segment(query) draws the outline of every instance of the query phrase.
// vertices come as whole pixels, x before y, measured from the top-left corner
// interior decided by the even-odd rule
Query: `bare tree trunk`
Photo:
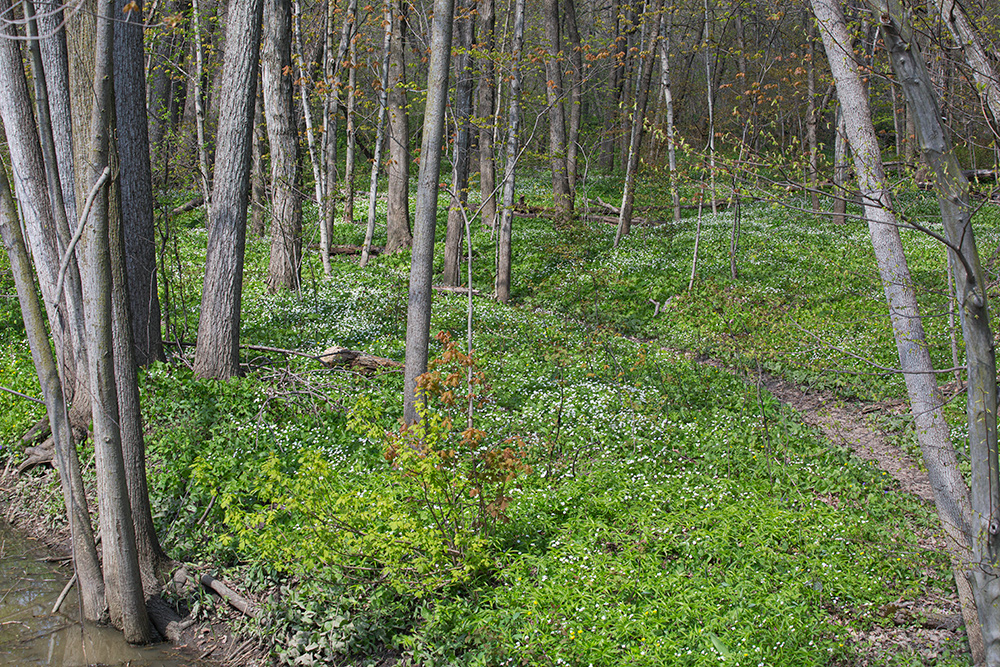
[[[220,103],[217,160],[231,170],[228,178],[220,180],[214,192],[206,260],[206,270],[201,307],[194,370],[199,377],[226,379],[239,374],[239,328],[253,121],[257,84],[257,62],[259,57],[263,0],[247,0],[246,3],[233,3],[229,11],[224,59],[225,82],[220,93]]]
[[[36,294],[31,265],[26,249],[5,170],[0,169],[0,237],[7,251],[19,299],[26,332],[44,400],[54,443],[54,462],[59,475],[71,536],[74,569],[80,586],[83,615],[88,621],[100,621],[104,616],[106,608],[104,585],[74,439],[56,363],[52,353],[45,327],[45,320]]]
[[[472,64],[470,54],[473,38],[473,25],[471,16],[472,0],[458,0],[457,15],[455,20],[458,36],[454,61],[456,73],[455,101],[452,107],[456,128],[455,139],[453,145],[453,163],[450,202],[447,223],[442,283],[451,287],[461,283],[460,270],[464,224],[463,208],[467,205],[467,195],[470,159],[471,126],[470,121],[472,104],[473,82]]]
[[[566,158],[567,175],[571,199],[575,200],[577,176],[577,161],[581,120],[583,81],[584,70],[582,45],[577,23],[575,0],[564,0],[564,13],[569,42],[570,80],[569,112],[567,133]]]
[[[369,204],[365,239],[360,260],[360,266],[366,266],[369,259],[375,224],[378,178],[382,156],[382,149],[388,112],[387,92],[388,86],[392,36],[393,31],[392,16],[393,11],[392,0],[386,0],[383,48],[383,64],[379,95],[379,114],[377,124],[375,152],[371,172],[369,194]]]
[[[622,202],[614,244],[616,248],[622,237],[630,232],[631,221],[633,210],[635,186],[639,163],[639,159],[654,58],[653,45],[657,38],[657,32],[659,25],[659,16],[662,0],[658,0],[652,5],[647,5],[642,21],[642,32],[640,48],[640,61],[638,69],[637,92],[623,192]]]
[[[566,127],[563,100],[561,49],[559,23],[559,0],[542,0],[542,19],[544,24],[547,54],[545,62],[546,92],[549,123],[549,149],[552,174],[553,192],[557,218],[568,218],[573,213],[573,204],[567,171],[566,154]]]
[[[137,9],[125,12],[126,0],[116,0],[116,15],[123,18],[115,31],[114,77],[118,151],[121,167],[122,218],[126,227],[123,235],[132,331],[135,348],[135,360],[141,367],[164,359],[160,325],[160,308],[156,278],[155,233],[153,218],[153,199],[149,150],[148,123],[146,114],[144,70],[142,64],[143,45],[142,2],[136,2]]]
[[[128,642],[147,643],[153,640],[154,633],[147,614],[137,552],[135,531],[127,485],[121,438],[118,393],[113,357],[112,288],[109,240],[109,194],[104,187],[95,201],[90,224],[85,228],[82,238],[82,253],[86,260],[84,295],[92,404],[93,430],[106,597],[112,622],[121,627]],[[87,176],[92,188],[97,187],[103,171],[109,167],[109,132],[113,110],[114,0],[101,0],[97,17],[94,81],[96,85],[90,136],[91,165]]]
[[[962,478],[945,419],[915,295],[898,231],[898,222],[893,212],[867,97],[850,48],[851,43],[841,9],[831,0],[811,0],[836,85],[854,158],[856,172],[886,297],[917,434],[932,486],[939,516],[949,540],[949,548],[959,571],[969,566],[974,537],[972,530],[972,510],[968,488]],[[971,642],[975,630],[969,627]]]
[[[807,13],[804,19],[808,26],[807,31],[807,113],[806,130],[809,155],[809,180],[812,206],[814,213],[819,213],[818,174],[819,170],[818,165],[819,148],[817,134],[817,126],[818,122],[816,104],[815,47],[815,25]]]
[[[340,110],[341,82],[342,67],[349,50],[350,43],[357,30],[356,26],[358,13],[357,0],[349,0],[342,24],[338,48],[334,52],[333,45],[334,17],[337,4],[335,0],[329,0],[329,9],[327,19],[327,53],[325,67],[328,89],[324,119],[326,129],[324,136],[326,171],[326,188],[327,199],[325,207],[325,230],[321,228],[321,246],[325,236],[327,245],[320,250],[324,253],[329,253],[329,239],[335,222],[336,212],[334,193],[338,191],[339,168],[337,162],[337,127]]]
[[[410,225],[409,192],[409,130],[405,78],[406,11],[407,3],[402,0],[394,0],[390,18],[392,22],[392,40],[390,44],[389,77],[387,96],[389,157],[387,191],[387,232],[386,253],[392,253],[409,246],[412,240]]]
[[[961,5],[954,0],[936,0],[942,19],[947,26],[956,44],[961,48],[966,61],[970,68],[979,93],[984,99],[994,121],[994,132],[1000,132],[1000,78],[984,48],[980,38]]]
[[[838,105],[836,116],[834,148],[833,182],[834,190],[833,213],[833,223],[837,225],[843,225],[846,221],[847,187],[849,171],[848,158],[847,132],[842,108]]]
[[[477,42],[477,49],[480,53],[480,68],[477,109],[479,133],[478,138],[479,152],[480,191],[483,204],[481,213],[483,225],[491,229],[495,228],[497,212],[496,175],[496,161],[493,140],[494,125],[493,118],[496,94],[496,78],[493,57],[493,52],[495,45],[495,0],[478,0],[478,14],[479,20]]]
[[[674,220],[679,222],[681,213],[677,178],[676,149],[673,98],[671,84],[669,58],[671,35],[673,28],[673,21],[674,7],[670,6],[661,15],[661,24],[659,29],[663,38],[660,42],[661,88],[663,92],[666,109],[666,128],[668,148],[668,161],[670,177],[670,186],[673,209]]]
[[[426,371],[427,365],[431,308],[431,290],[442,142],[447,99],[454,7],[454,0],[434,0],[431,30],[430,54],[425,112],[421,146],[421,158],[415,206],[414,234],[410,273],[404,381],[404,419],[409,425],[419,420],[418,404],[423,402],[417,395],[417,378]]]
[[[950,136],[943,122],[931,82],[911,24],[899,6],[887,7],[878,2],[870,2],[882,18],[882,35],[912,113],[922,154],[933,174],[945,233],[956,269],[955,282],[967,359],[967,420],[971,467],[972,524],[969,535],[972,548],[972,568],[966,574],[976,601],[987,665],[993,667],[1000,665],[1000,578],[996,575],[1000,560],[1000,461],[997,438],[997,379],[994,340],[990,325],[985,279],[972,229],[968,182],[954,154]]]
[[[270,291],[288,290],[297,291],[301,283],[301,236],[302,216],[299,180],[298,134],[293,109],[293,79],[285,73],[291,69],[291,39],[292,17],[290,0],[265,0],[262,61],[262,88],[271,159],[271,244],[268,277],[268,287]]]
[[[253,125],[252,154],[251,197],[250,205],[251,211],[251,233],[258,238],[263,238],[267,230],[267,180],[264,156],[267,135],[263,101],[263,91],[258,88],[255,104],[255,111]],[[325,253],[325,263],[329,264],[329,253]]]
[[[620,107],[623,96],[625,77],[625,64],[627,57],[627,44],[622,34],[621,27],[621,0],[614,0],[611,10],[614,25],[615,65],[612,71],[610,86],[612,92],[611,98],[608,102],[608,113],[606,117],[602,134],[599,159],[602,166],[606,171],[611,172],[614,166],[615,125],[618,115],[612,110]]]
[[[192,0],[192,15],[194,42],[195,72],[194,77],[194,86],[195,94],[194,98],[196,130],[198,148],[200,185],[206,210],[210,210],[211,194],[211,179],[205,129],[206,115],[205,106],[206,98],[204,88],[205,75],[204,64],[204,48],[202,40],[202,32],[203,28],[199,0]]]
[[[299,87],[304,121],[305,125],[308,151],[313,174],[316,204],[321,213],[324,200],[324,184],[323,165],[317,154],[316,135],[309,95],[309,87],[303,48],[301,20],[301,9],[299,0],[293,0],[293,24],[295,57],[298,67]],[[329,276],[331,269],[329,262],[329,254],[324,254],[323,259],[324,274]]]
[[[498,249],[497,275],[495,292],[497,300],[506,304],[510,297],[512,246],[512,239],[515,175],[515,171],[518,155],[518,134],[520,122],[521,64],[524,40],[525,0],[515,0],[512,51],[512,66],[505,171],[504,175],[502,209]]]
[[[710,188],[711,206],[713,214],[717,214],[717,201],[715,177],[716,166],[715,157],[714,97],[715,93],[711,69],[710,30],[711,23],[710,18],[708,0],[704,0],[704,34],[703,45],[705,65],[708,117],[708,140]]]
[[[163,140],[168,130],[175,129],[174,122],[177,117],[176,109],[180,90],[184,90],[185,82],[176,80],[172,72],[177,66],[176,59],[186,53],[185,32],[180,26],[164,28],[166,34],[161,34],[153,49],[148,76],[150,80],[148,109],[149,113],[149,136],[151,147],[157,148]],[[186,12],[190,5],[190,0],[172,0],[162,13],[176,16]]]
[[[354,180],[355,176],[357,135],[355,115],[356,111],[357,52],[356,41],[352,39],[349,49],[349,65],[346,106],[346,129],[345,164],[343,183],[344,202],[343,219],[345,224],[354,224],[355,192]],[[385,123],[380,123],[377,132],[381,131],[381,127]],[[384,94],[384,84],[383,89],[379,91],[380,96]],[[384,103],[379,110],[384,109]]]

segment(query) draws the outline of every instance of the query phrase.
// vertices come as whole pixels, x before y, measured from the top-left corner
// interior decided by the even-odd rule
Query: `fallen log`
[[[435,285],[431,288],[436,291],[457,293],[460,294],[469,294],[469,288],[462,286]],[[484,296],[483,292],[476,289],[472,289],[473,296]]]
[[[332,368],[339,366],[347,366],[354,370],[373,372],[402,367],[402,364],[393,360],[339,346],[332,346],[316,358],[325,366]]]
[[[345,244],[343,245],[335,245],[330,247],[330,255],[360,255],[364,249],[362,245]],[[369,255],[377,255],[384,252],[384,247],[372,246],[369,250]]]
[[[205,588],[210,590],[220,596],[231,606],[245,615],[255,619],[258,615],[258,611],[252,603],[217,579],[208,574],[202,574],[197,581]],[[172,587],[174,592],[189,591],[196,586],[195,581],[185,567],[181,567],[175,573],[172,580]]]

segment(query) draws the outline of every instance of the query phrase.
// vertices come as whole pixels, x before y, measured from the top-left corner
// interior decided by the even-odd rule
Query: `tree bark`
[[[239,373],[239,329],[253,120],[257,85],[257,76],[263,0],[249,0],[245,3],[232,3],[229,13],[224,58],[225,83],[220,92],[220,103],[217,160],[231,170],[228,178],[220,180],[214,192],[206,260],[206,269],[201,306],[194,370],[199,377],[227,379]]]
[[[109,195],[105,186],[95,199],[90,224],[85,228],[81,243],[86,266],[84,286],[84,308],[86,317],[93,427],[104,574],[108,606],[112,622],[120,626],[130,643],[147,643],[153,640],[154,633],[147,614],[136,545],[136,539],[127,485],[121,438],[118,393],[113,355],[112,292],[109,241]],[[86,175],[92,188],[97,187],[102,172],[109,167],[109,132],[113,110],[114,0],[100,0],[96,26],[94,82],[95,86],[90,137],[90,167]]]
[[[879,12],[883,38],[913,117],[921,152],[933,175],[945,234],[956,270],[955,283],[967,359],[967,420],[971,467],[972,522],[969,535],[972,548],[972,568],[966,573],[975,598],[982,632],[986,664],[990,667],[1000,666],[1000,576],[1000,462],[997,439],[997,379],[994,340],[990,325],[985,280],[971,223],[972,210],[969,200],[969,185],[955,156],[949,132],[943,122],[934,91],[912,27],[899,5],[888,5],[879,0],[868,0],[871,7]]]
[[[392,28],[392,0],[386,0],[384,18],[383,63],[379,94],[379,113],[377,124],[375,146],[375,154],[372,163],[369,192],[369,201],[366,234],[361,257],[359,262],[361,266],[366,266],[369,259],[374,231],[376,210],[378,177],[382,159],[382,154],[388,111],[387,94],[391,54]]]
[[[407,3],[402,0],[394,0],[391,11],[392,31],[390,47],[389,76],[387,96],[388,110],[388,131],[389,157],[387,191],[387,230],[386,253],[392,253],[409,246],[412,241],[410,222],[409,193],[409,130],[405,78],[405,53],[407,26],[406,19]]]
[[[447,221],[442,284],[455,287],[460,284],[460,268],[465,215],[462,210],[467,206],[470,157],[472,96],[473,90],[473,74],[470,54],[473,40],[473,25],[471,15],[472,4],[470,0],[459,0],[455,25],[458,35],[454,62],[456,73],[455,99],[452,109],[456,126],[452,152],[453,163],[450,202]]]
[[[671,34],[673,30],[673,19],[674,7],[671,6],[661,14],[661,21],[660,32],[663,38],[660,42],[661,88],[663,93],[666,110],[666,130],[668,149],[668,162],[671,196],[673,204],[674,220],[679,222],[681,213],[677,177],[676,151],[673,96],[672,92],[669,61]]]
[[[480,67],[478,93],[478,108],[477,113],[480,184],[482,207],[481,217],[483,225],[491,229],[496,226],[497,206],[496,179],[496,160],[493,142],[494,125],[493,121],[496,90],[495,70],[493,61],[495,44],[495,0],[478,0],[478,26],[477,49]]]
[[[647,5],[642,21],[642,35],[639,56],[641,60],[637,83],[637,98],[635,104],[623,192],[622,204],[614,244],[616,248],[622,237],[630,232],[634,201],[635,181],[637,176],[642,138],[654,59],[653,44],[657,38],[659,23],[659,16],[662,0],[656,0],[655,4]]]
[[[17,291],[26,332],[44,400],[54,443],[54,463],[58,472],[70,529],[74,569],[80,586],[83,616],[89,621],[101,621],[106,611],[104,585],[74,439],[56,363],[46,333],[44,316],[35,289],[31,267],[5,170],[0,169],[0,237],[7,251]]]
[[[955,42],[961,49],[972,74],[979,94],[984,98],[994,122],[994,132],[1000,132],[1000,79],[989,58],[978,34],[961,5],[955,0],[936,0],[942,20],[947,26]]]
[[[497,278],[495,290],[497,300],[506,304],[510,297],[511,278],[512,236],[514,205],[515,172],[518,155],[518,136],[520,121],[521,75],[521,62],[523,53],[525,13],[525,0],[515,0],[512,45],[512,64],[507,141],[500,229],[498,244]]]
[[[143,52],[142,2],[135,3],[138,8],[124,13],[126,0],[116,0],[116,16],[121,17],[115,32],[114,80],[118,153],[120,157],[122,213],[130,316],[135,348],[134,360],[142,367],[164,359],[160,323],[160,309],[156,276],[155,238],[148,124],[146,112]]]
[[[349,50],[349,64],[346,106],[346,128],[345,164],[343,180],[343,196],[344,200],[343,215],[344,224],[354,224],[355,192],[354,181],[355,177],[357,136],[356,117],[357,51],[356,40],[351,40]],[[380,122],[376,132],[380,132],[384,122]],[[384,82],[378,95],[384,95]],[[380,114],[385,105],[381,104]],[[375,149],[378,153],[380,146]]]
[[[417,378],[426,371],[427,365],[431,308],[431,289],[442,143],[447,99],[454,7],[454,0],[434,0],[431,30],[430,55],[425,112],[421,146],[421,157],[415,205],[414,234],[410,273],[404,381],[404,420],[411,425],[420,419],[418,405],[423,402],[417,395]]]
[[[335,0],[330,0],[327,21],[325,74],[328,88],[324,118],[326,130],[324,134],[324,143],[327,180],[325,190],[327,197],[324,208],[324,217],[321,223],[325,225],[325,229],[321,229],[321,252],[329,252],[329,242],[336,216],[334,193],[338,191],[339,168],[337,162],[337,119],[340,112],[341,78],[341,70],[349,49],[349,43],[358,30],[356,26],[358,13],[357,0],[349,0],[341,28],[339,44],[335,51],[333,47],[334,21],[336,5]]]
[[[291,37],[292,17],[290,0],[265,0],[262,63],[262,88],[271,159],[271,243],[268,276],[268,287],[271,292],[286,290],[297,291],[301,283],[301,236],[302,216],[299,180],[298,134],[293,109],[293,78],[289,73],[291,69]]]
[[[549,150],[552,175],[553,195],[558,218],[567,218],[573,214],[573,204],[567,170],[566,154],[567,140],[563,96],[561,52],[559,21],[559,0],[542,0],[542,18],[544,25],[547,55],[545,61],[546,91],[549,125]]]
[[[915,294],[909,274],[898,231],[898,222],[893,212],[867,97],[852,52],[848,51],[851,43],[841,9],[831,0],[811,0],[836,85],[853,155],[864,207],[889,308],[890,315],[919,442],[934,492],[935,502],[957,570],[963,571],[969,566],[974,537],[972,530],[973,513],[968,488],[963,480],[944,416]],[[970,627],[970,642],[975,630]]]
[[[575,0],[563,0],[565,20],[570,49],[569,60],[571,67],[569,68],[570,86],[566,155],[567,176],[571,199],[575,200],[577,177],[577,167],[580,129],[581,123],[583,83],[584,70],[581,39],[577,23]]]

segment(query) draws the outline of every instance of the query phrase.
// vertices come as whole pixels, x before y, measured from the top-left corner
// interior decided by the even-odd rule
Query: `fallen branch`
[[[363,246],[359,245],[348,244],[344,245],[335,245],[330,247],[330,255],[348,255],[346,256],[360,255],[363,250]],[[373,246],[369,248],[369,255],[373,256],[383,253],[385,248],[377,246]]]
[[[402,367],[402,364],[393,360],[339,346],[333,346],[324,351],[317,359],[325,366],[329,367],[342,366],[348,366],[353,369],[360,369],[372,372],[392,368]]]
[[[198,196],[176,207],[172,211],[172,215],[179,215],[188,212],[197,208],[204,204],[204,199],[202,196]]]
[[[466,287],[460,286],[435,285],[431,288],[436,291],[457,293],[458,294],[468,294],[470,290]],[[472,289],[472,294],[475,296],[484,296],[483,292],[476,289]]]
[[[202,574],[198,580],[201,585],[220,596],[231,606],[245,615],[253,618],[257,618],[258,612],[253,604],[217,579],[208,574]],[[194,580],[185,567],[181,567],[174,574],[172,582],[175,591],[193,588],[196,584]]]

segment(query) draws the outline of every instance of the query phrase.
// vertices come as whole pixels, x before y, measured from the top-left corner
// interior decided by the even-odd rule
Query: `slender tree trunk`
[[[112,287],[109,240],[109,194],[105,186],[95,200],[90,224],[85,228],[82,238],[82,253],[86,260],[84,295],[92,403],[93,427],[103,562],[107,601],[112,622],[121,627],[128,642],[149,643],[154,635],[146,610],[122,448],[118,394],[113,356]],[[87,176],[92,188],[96,187],[103,171],[109,167],[109,132],[113,111],[114,0],[101,0],[97,19],[94,81],[95,89],[90,137],[91,165]]]
[[[220,103],[217,160],[231,170],[228,178],[220,180],[214,192],[206,260],[206,270],[201,307],[194,369],[197,376],[226,379],[239,374],[239,329],[253,120],[257,85],[257,62],[259,57],[263,0],[247,0],[246,3],[233,3],[229,11],[224,59],[225,84],[220,92]]]
[[[323,185],[324,187],[323,165],[317,154],[316,134],[309,94],[309,87],[306,69],[306,62],[303,50],[303,40],[301,22],[301,8],[299,0],[293,0],[293,22],[295,58],[297,62],[300,95],[303,115],[305,125],[308,151],[313,174],[316,203],[318,210],[322,211],[324,196]],[[329,275],[331,270],[328,253],[323,258],[324,275]]]
[[[205,103],[206,99],[204,88],[205,75],[204,62],[204,47],[202,39],[203,26],[201,17],[200,0],[192,0],[192,13],[194,44],[194,55],[195,63],[194,86],[195,94],[194,98],[196,129],[199,163],[199,171],[200,185],[206,210],[210,210],[211,194],[211,179],[205,129],[206,117]]]
[[[511,275],[513,211],[514,204],[515,172],[518,155],[518,134],[520,122],[521,66],[524,39],[525,7],[525,0],[515,0],[514,5],[513,39],[512,44],[512,65],[506,153],[500,231],[498,242],[498,261],[496,285],[496,299],[502,303],[507,303],[510,297]]]
[[[351,40],[349,50],[349,64],[346,106],[346,129],[345,164],[343,183],[344,208],[343,213],[343,220],[345,224],[354,224],[355,192],[356,145],[357,141],[356,117],[357,48],[355,40]],[[380,97],[385,95],[384,83],[379,93]],[[381,132],[384,122],[380,122],[376,133]],[[380,107],[380,113],[385,106],[383,103]],[[376,166],[376,175],[380,167]]]
[[[175,109],[179,90],[185,84],[175,78],[174,71],[178,66],[175,60],[186,52],[185,39],[185,31],[179,27],[165,27],[153,49],[148,75],[150,81],[148,109],[149,113],[149,126],[148,130],[151,147],[157,148],[162,142],[168,130],[175,129],[172,122],[176,115]],[[172,0],[169,4],[169,8],[163,10],[163,14],[180,15],[187,11],[190,6],[190,0]]]
[[[328,89],[324,119],[326,126],[324,138],[326,169],[326,187],[327,201],[325,207],[325,230],[321,229],[321,246],[323,238],[330,239],[336,216],[334,193],[338,192],[337,183],[339,176],[339,170],[337,162],[337,128],[341,94],[341,76],[343,64],[348,53],[350,43],[357,30],[356,26],[358,13],[357,0],[349,0],[342,24],[339,43],[335,52],[333,48],[334,22],[336,4],[335,0],[330,0],[327,21],[327,53],[325,69]],[[325,254],[329,252],[329,239],[321,250]]]
[[[807,115],[806,126],[807,142],[809,153],[809,181],[812,206],[814,213],[819,214],[818,169],[819,148],[817,134],[818,119],[816,105],[815,42],[815,25],[807,13],[804,19],[808,25],[807,32]]]
[[[116,16],[123,17],[115,30],[114,76],[118,150],[121,167],[122,216],[125,226],[124,240],[131,326],[135,347],[135,360],[141,367],[164,359],[160,325],[160,307],[156,279],[155,234],[153,218],[153,199],[145,98],[145,83],[142,62],[143,47],[142,2],[135,3],[137,9],[125,12],[126,0],[116,0]]]
[[[858,181],[887,301],[917,434],[933,490],[939,516],[949,540],[949,548],[959,571],[969,566],[974,537],[972,530],[973,513],[968,488],[962,478],[944,415],[919,311],[898,231],[898,222],[893,212],[867,97],[850,48],[851,43],[841,9],[831,0],[811,0],[837,89],[854,159]],[[977,650],[974,640],[974,628],[969,628],[974,654]]]
[[[710,27],[711,23],[709,9],[708,0],[704,0],[704,36],[703,45],[705,66],[708,118],[708,140],[710,188],[711,206],[713,214],[717,214],[717,198],[715,178],[716,165],[715,156],[715,137],[714,104],[715,88],[711,70]]]
[[[423,402],[417,395],[417,378],[426,371],[427,365],[431,308],[431,290],[442,142],[447,99],[454,7],[454,0],[434,0],[432,21],[426,103],[421,145],[421,158],[415,206],[413,250],[411,258],[404,380],[404,420],[411,425],[420,419],[418,404]]]
[[[378,178],[382,157],[382,149],[388,112],[387,92],[388,88],[393,27],[392,22],[393,4],[392,0],[386,0],[385,11],[385,25],[383,45],[383,64],[379,95],[379,114],[377,124],[375,152],[371,172],[369,194],[369,204],[365,239],[360,260],[360,266],[366,266],[369,259],[375,224]]]
[[[615,65],[612,70],[610,83],[611,97],[608,101],[608,112],[606,116],[600,146],[600,162],[603,168],[609,173],[613,171],[614,165],[615,127],[618,115],[611,110],[620,108],[623,97],[625,78],[625,64],[627,57],[627,41],[621,30],[621,0],[614,0],[611,10],[614,29],[613,47],[615,51]]]
[[[1000,578],[996,575],[1000,560],[1000,466],[997,437],[997,378],[994,340],[990,325],[985,279],[972,229],[968,182],[954,154],[949,132],[943,122],[929,76],[912,26],[900,7],[887,7],[876,1],[868,3],[881,13],[883,39],[912,113],[922,154],[933,174],[944,230],[956,268],[955,287],[967,357],[967,422],[971,467],[972,524],[970,534],[973,567],[966,574],[976,601],[987,665],[993,667],[1000,665]]]
[[[942,19],[947,26],[956,44],[961,48],[966,61],[971,71],[979,93],[984,99],[994,121],[994,132],[1000,132],[1000,73],[994,67],[979,36],[962,7],[956,0],[936,0]]]
[[[569,56],[570,66],[569,70],[570,82],[570,88],[566,154],[566,165],[571,199],[575,200],[577,176],[577,161],[580,133],[584,68],[581,39],[577,23],[575,0],[563,0],[565,20],[570,49]]]
[[[546,90],[546,99],[548,107],[549,131],[549,150],[552,174],[553,192],[557,219],[565,219],[572,215],[573,204],[567,171],[566,154],[566,128],[563,98],[561,51],[559,12],[559,0],[542,0],[542,19],[544,24],[547,54],[545,62]]]
[[[843,225],[846,221],[847,188],[849,172],[848,156],[847,133],[844,116],[842,108],[838,105],[836,113],[833,176],[834,193],[833,208],[833,223],[837,225]]]
[[[676,150],[673,97],[671,83],[669,59],[671,36],[673,29],[673,21],[674,7],[670,6],[661,15],[660,32],[662,36],[660,43],[661,89],[663,93],[666,110],[666,127],[668,150],[668,162],[670,177],[670,186],[673,209],[674,220],[679,222],[681,213],[677,177]]]
[[[301,236],[302,216],[299,180],[298,134],[293,109],[293,79],[288,73],[291,69],[291,39],[292,17],[290,0],[265,0],[262,61],[262,88],[271,159],[271,245],[268,275],[268,286],[270,291],[288,290],[297,291],[301,283]]]
[[[497,206],[495,150],[493,140],[494,124],[493,120],[496,92],[496,84],[493,51],[495,47],[495,0],[478,0],[478,11],[477,50],[480,56],[477,114],[480,184],[482,203],[482,224],[491,229],[496,227]]]
[[[662,0],[657,0],[655,4],[647,5],[642,21],[642,35],[639,55],[641,60],[638,67],[637,96],[634,111],[622,201],[614,244],[616,248],[623,236],[627,235],[630,231],[634,200],[635,182],[637,175],[648,97],[652,74],[654,57],[653,45],[657,38],[657,30],[659,26],[659,16]]]
[[[0,237],[7,251],[19,299],[26,332],[44,400],[54,443],[54,462],[58,471],[71,535],[74,569],[80,586],[83,615],[87,620],[98,621],[103,618],[106,608],[104,585],[74,439],[56,363],[52,353],[45,327],[45,320],[32,277],[32,269],[25,245],[5,169],[0,169]]]
[[[267,230],[267,176],[265,172],[265,161],[264,157],[267,139],[267,134],[263,101],[263,92],[259,87],[255,103],[255,110],[253,128],[251,191],[251,233],[258,238],[263,238]],[[324,253],[325,263],[329,263],[329,253]]]
[[[390,18],[392,22],[392,40],[390,44],[389,77],[387,96],[389,158],[387,192],[387,232],[386,253],[392,253],[409,246],[412,240],[410,225],[409,190],[409,127],[405,79],[406,12],[407,3],[402,0],[394,0]]]
[[[463,209],[467,204],[471,134],[471,116],[473,85],[472,63],[470,53],[473,41],[472,0],[459,0],[455,22],[458,36],[454,60],[456,75],[455,101],[452,108],[456,126],[455,139],[453,145],[453,162],[450,203],[447,223],[442,284],[450,286],[460,285],[461,280],[460,269],[464,223]]]

